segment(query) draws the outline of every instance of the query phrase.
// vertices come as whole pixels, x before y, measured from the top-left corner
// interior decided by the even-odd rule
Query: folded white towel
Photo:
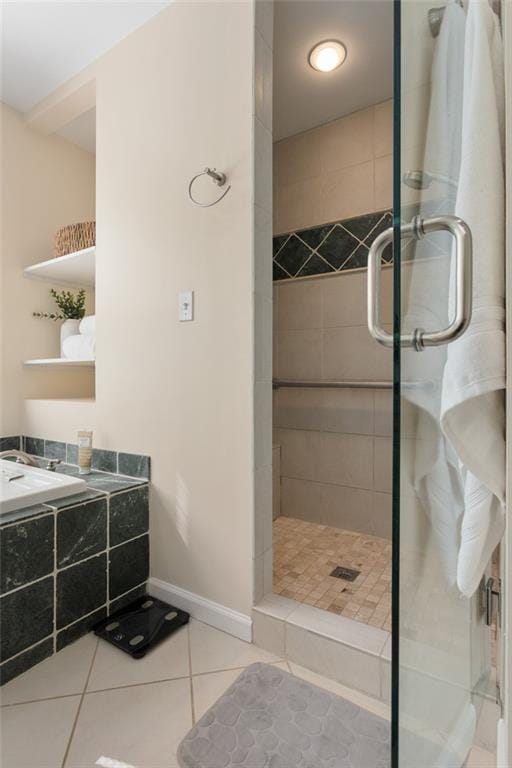
[[[95,335],[95,315],[84,316],[81,321],[79,327],[79,333],[85,335]]]
[[[76,334],[68,337],[63,342],[62,348],[63,356],[68,359],[79,360],[95,360],[95,335]]]

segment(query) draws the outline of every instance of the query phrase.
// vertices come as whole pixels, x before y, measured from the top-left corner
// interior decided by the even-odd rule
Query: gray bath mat
[[[178,761],[183,768],[390,768],[390,724],[346,700],[295,677],[271,665],[258,663],[248,667],[198,722],[181,743],[178,750]]]

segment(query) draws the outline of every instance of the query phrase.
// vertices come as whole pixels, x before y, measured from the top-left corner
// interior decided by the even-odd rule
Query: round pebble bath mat
[[[362,709],[351,702],[268,664],[256,663],[247,668],[197,723],[180,744],[178,751],[179,765],[185,768],[390,768],[390,723]]]

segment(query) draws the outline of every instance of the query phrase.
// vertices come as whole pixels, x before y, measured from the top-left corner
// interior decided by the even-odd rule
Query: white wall
[[[93,156],[60,137],[42,135],[25,125],[22,114],[1,104],[2,146],[2,180],[1,331],[2,337],[0,435],[20,434],[23,398],[45,397],[90,396],[94,390],[94,377],[90,373],[28,370],[23,368],[23,359],[59,356],[59,324],[33,318],[32,311],[54,309],[55,305],[49,296],[50,285],[24,279],[21,272],[25,266],[53,257],[53,235],[59,227],[72,222],[93,219],[95,215],[95,164]]]
[[[151,575],[247,614],[252,606],[253,473],[252,452],[253,343],[252,338],[252,219],[253,7],[251,3],[194,3],[174,3],[97,62],[97,335],[96,442],[101,447],[148,453],[152,460]],[[220,205],[206,210],[193,206],[186,193],[189,179],[208,164],[228,173],[233,188]],[[195,322],[178,323],[177,294],[182,288],[195,290]],[[208,183],[200,193],[217,195],[217,189]]]

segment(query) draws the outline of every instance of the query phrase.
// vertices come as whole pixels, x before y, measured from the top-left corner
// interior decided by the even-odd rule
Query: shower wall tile
[[[391,536],[390,456],[388,446],[392,430],[392,391],[369,389],[282,388],[274,391],[274,439],[281,451],[281,514],[387,538]],[[376,344],[369,335],[366,325],[366,279],[363,273],[345,271],[336,275],[305,281],[288,281],[275,284],[277,313],[273,336],[279,352],[274,362],[274,377],[297,379],[383,380],[391,382],[392,352]],[[383,270],[382,300],[384,319],[391,319],[392,270]],[[361,234],[357,220],[349,223],[353,231]],[[305,326],[311,326],[283,331],[282,327]],[[313,359],[314,367],[307,367],[306,362]],[[376,227],[376,218],[369,225]]]
[[[375,206],[377,209],[391,207],[393,202],[392,196],[393,194],[393,169],[392,154],[381,157],[375,159]]]
[[[282,379],[306,379],[313,380],[321,378],[322,372],[322,332],[320,329],[300,330],[278,332],[278,377]]]
[[[279,292],[278,323],[280,331],[322,328],[322,285],[320,281],[315,282],[308,282],[285,284],[280,287]]]
[[[279,443],[281,447],[281,475],[286,477],[330,483],[352,487],[372,489],[372,461],[373,441],[371,437],[366,436],[296,430],[279,430]]]
[[[392,437],[374,437],[374,490],[391,493],[392,489]]]
[[[392,102],[388,101],[359,111],[308,131],[290,136],[274,143],[274,158],[275,233],[279,234],[324,224],[379,210],[378,200],[383,199],[385,183],[392,187],[386,164],[379,161],[392,153]],[[388,200],[382,207],[392,205]]]
[[[323,377],[328,380],[347,380],[392,381],[392,360],[390,350],[377,343],[370,335],[366,326],[353,326],[355,327],[329,328],[323,331]]]

